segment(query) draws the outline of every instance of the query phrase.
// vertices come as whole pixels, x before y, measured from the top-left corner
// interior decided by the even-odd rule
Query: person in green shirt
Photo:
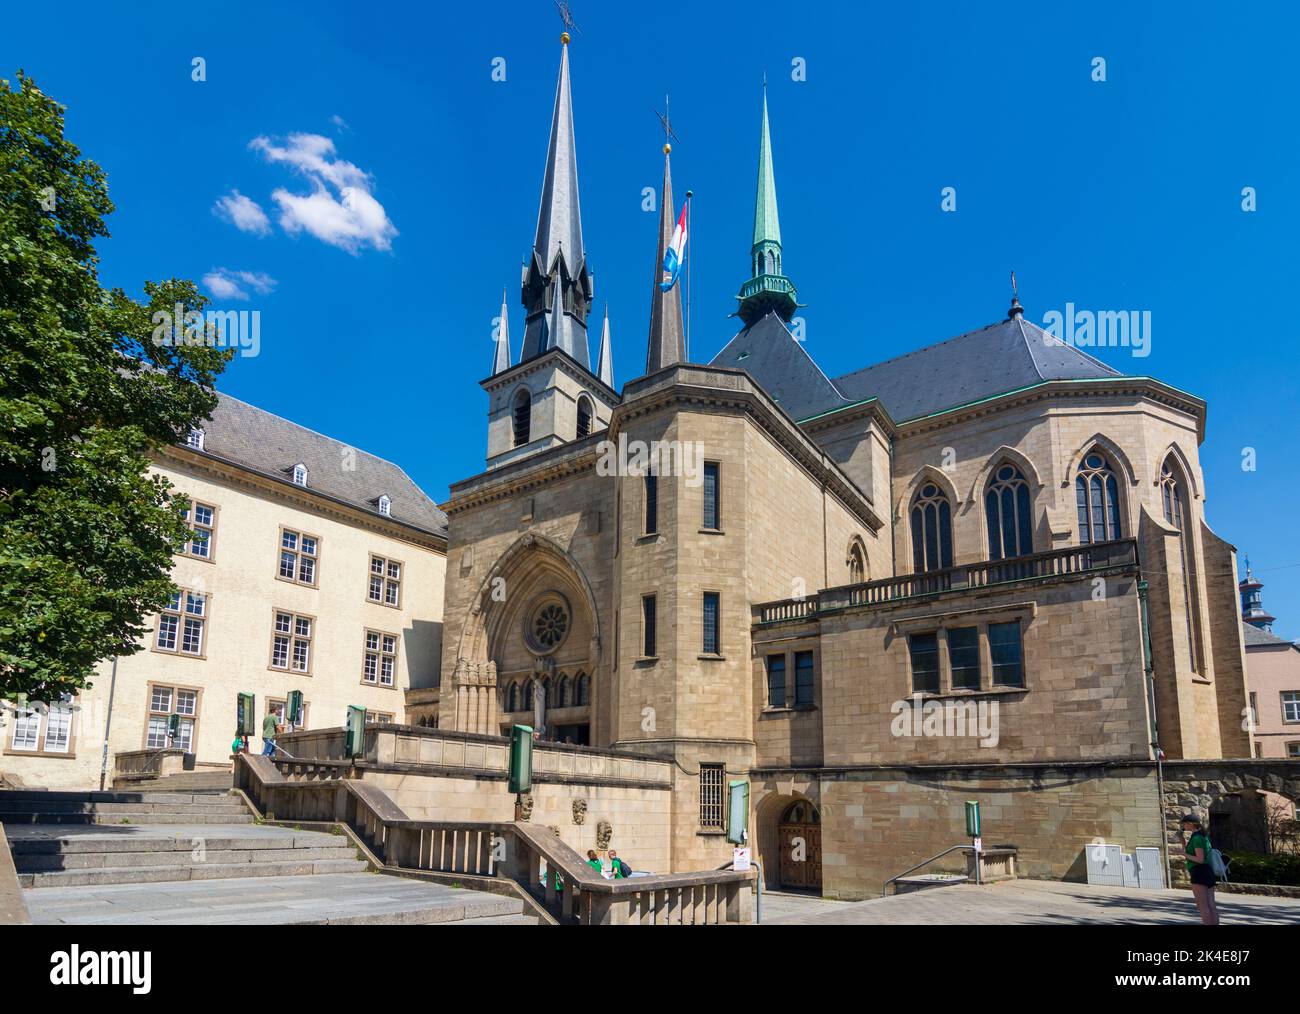
[[[1212,846],[1209,837],[1194,814],[1188,813],[1182,820],[1183,832],[1190,835],[1187,841],[1185,853],[1188,873],[1192,883],[1192,890],[1203,925],[1219,925],[1219,915],[1215,898],[1215,887],[1216,879],[1211,861]]]
[[[280,728],[279,718],[274,711],[268,711],[263,721],[262,734],[264,741],[263,756],[273,757],[275,752],[275,740]]]

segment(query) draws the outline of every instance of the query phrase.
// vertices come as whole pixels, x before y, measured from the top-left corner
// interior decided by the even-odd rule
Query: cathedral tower
[[[772,159],[765,83],[764,83],[763,106],[751,262],[752,277],[744,283],[737,297],[739,304],[737,313],[748,326],[763,318],[768,312],[775,310],[784,321],[789,322],[798,306],[794,284],[783,273],[781,237]]]

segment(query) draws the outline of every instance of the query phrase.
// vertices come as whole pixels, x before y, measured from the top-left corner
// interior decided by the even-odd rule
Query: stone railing
[[[786,623],[814,620],[823,615],[848,609],[883,605],[946,593],[985,589],[1025,582],[1040,582],[1098,573],[1118,569],[1135,569],[1138,564],[1136,540],[1128,539],[1086,546],[1072,547],[1000,561],[985,561],[924,573],[902,575],[827,589],[803,600],[787,600],[758,604],[753,607],[753,622],[757,624]]]
[[[756,881],[753,872],[710,871],[606,880],[552,831],[525,822],[411,821],[381,790],[351,779],[296,781],[287,779],[267,758],[241,753],[236,764],[235,784],[267,818],[283,821],[327,821],[349,825],[386,869],[463,876],[465,886],[476,886],[470,878],[504,879],[513,883],[560,924],[605,925],[637,923],[683,925],[751,922]]]
[[[179,773],[186,770],[187,756],[181,748],[166,748],[118,752],[114,756],[114,779],[153,779]],[[194,756],[190,754],[188,763],[192,766]]]
[[[4,825],[0,822],[0,925],[29,924],[31,920],[23,899],[23,895],[5,833]]]

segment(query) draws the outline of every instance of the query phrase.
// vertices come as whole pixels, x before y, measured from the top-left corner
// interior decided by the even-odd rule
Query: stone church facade
[[[737,307],[740,329],[707,364],[686,362],[679,288],[653,285],[645,373],[615,390],[607,318],[593,368],[588,331],[593,289],[582,238],[567,39],[562,55],[536,237],[521,282],[526,334],[517,362],[503,334],[489,379],[486,469],[450,487],[441,687],[407,693],[407,721],[461,733],[500,735],[516,724],[531,724],[544,739],[659,756],[672,760],[671,866],[677,870],[716,868],[730,858],[724,801],[728,781],[751,783],[750,835],[768,883],[860,898],[911,864],[963,841],[963,802],[982,800],[986,841],[1016,845],[1022,874],[1070,876],[1089,840],[1160,846],[1166,835],[1156,762],[1252,756],[1234,548],[1208,528],[1198,449],[1205,435],[1206,403],[1153,378],[1125,376],[1028,322],[1016,300],[1004,320],[839,378],[826,377],[795,338],[796,291],[783,262],[766,97],[763,105],[754,237]],[[656,284],[675,213],[666,144]]]

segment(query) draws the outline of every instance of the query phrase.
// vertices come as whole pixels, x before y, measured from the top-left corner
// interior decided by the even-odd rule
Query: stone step
[[[229,773],[222,775],[176,775],[167,777],[136,780],[115,780],[115,787],[130,791],[229,791],[234,783]]]
[[[463,924],[468,926],[475,925],[525,925],[536,926],[541,924],[537,916],[521,914],[470,918],[462,920]]]
[[[27,889],[57,888],[261,877],[301,877],[325,874],[364,873],[368,867],[364,861],[352,858],[275,862],[197,863],[186,866],[105,867],[97,869],[65,870],[18,874],[20,886]]]
[[[239,798],[216,790],[200,792],[192,790],[163,792],[159,791],[119,790],[75,791],[51,790],[43,791],[21,790],[0,790],[0,808],[12,806],[15,810],[25,806],[41,808],[54,804],[74,803],[91,804],[127,803],[134,802],[189,804],[210,804],[216,801],[242,803]]]
[[[251,824],[255,819],[247,812],[201,812],[171,809],[146,812],[135,811],[107,813],[94,813],[29,812],[18,814],[0,814],[0,823],[8,825],[38,824],[115,825],[169,824],[174,825],[201,824]]]
[[[106,832],[75,836],[56,834],[52,837],[26,837],[19,835],[11,836],[8,843],[17,863],[18,856],[89,853],[143,853],[190,852],[195,846],[195,836],[189,832],[166,835],[127,835],[116,837]],[[209,851],[277,850],[310,847],[350,847],[347,837],[311,832],[295,834],[289,830],[263,825],[256,836],[232,835],[228,833],[217,837],[204,837],[202,843]]]
[[[212,864],[223,865],[240,863],[251,864],[318,861],[340,859],[353,861],[357,858],[356,849],[349,845],[328,847],[225,849],[210,848],[204,843],[200,849],[186,843],[186,847],[170,850],[130,851],[78,851],[74,852],[18,853],[13,856],[17,873],[28,873],[115,868],[178,868]]]
[[[243,813],[249,812],[241,800],[218,796],[190,802],[145,799],[136,801],[113,801],[95,802],[60,800],[39,803],[33,802],[12,802],[0,801],[0,821],[7,820],[10,815],[19,816],[31,812],[52,813],[98,813],[103,814],[145,812]]]

